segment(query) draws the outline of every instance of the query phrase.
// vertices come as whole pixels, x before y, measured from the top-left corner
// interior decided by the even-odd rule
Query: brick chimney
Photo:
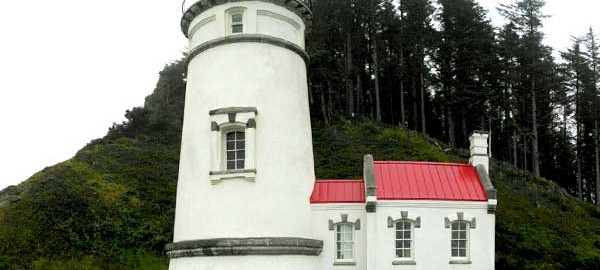
[[[485,131],[473,131],[469,137],[470,145],[470,156],[469,163],[474,166],[481,165],[485,168],[485,172],[489,174],[489,156],[488,147],[489,147],[488,143],[489,133]]]

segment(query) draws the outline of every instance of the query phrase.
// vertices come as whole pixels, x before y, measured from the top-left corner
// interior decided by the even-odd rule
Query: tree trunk
[[[594,133],[595,151],[595,162],[596,182],[596,204],[600,206],[600,158],[599,153],[598,130],[598,121],[596,118],[595,123]]]
[[[533,136],[532,149],[532,168],[534,176],[538,177],[540,176],[539,159],[538,145],[537,116],[535,86],[535,79],[532,79],[531,93],[531,97],[532,125]]]
[[[330,126],[330,120],[328,116],[326,100],[325,99],[325,95],[323,90],[322,87],[319,87],[320,90],[319,91],[321,102],[321,112],[323,116],[324,121],[327,126]]]
[[[400,70],[401,68],[400,75],[400,100],[401,120],[401,126],[406,126],[405,102],[405,101],[404,78],[403,74],[404,70],[403,71],[404,65],[403,66],[404,56],[404,52],[405,51],[401,50],[400,63]]]
[[[450,146],[454,147],[456,146],[455,129],[455,122],[452,111],[451,109],[448,109],[448,137]]]
[[[362,86],[362,80],[359,72],[356,76],[356,100],[357,98],[356,110],[358,115],[362,114],[363,95]]]
[[[418,110],[418,106],[417,91],[416,82],[414,78],[411,78],[412,90],[413,110],[413,129],[417,131],[419,130],[419,121],[418,116],[419,118]]]
[[[421,60],[420,69],[420,99],[421,119],[421,130],[423,134],[426,134],[426,126],[425,107],[424,99],[425,97],[424,88],[425,88],[424,84],[423,65],[422,61]]]
[[[348,102],[347,106],[348,114],[353,116],[355,112],[354,101],[354,88],[352,79],[352,72],[353,68],[352,61],[352,51],[351,34],[347,32],[346,37],[346,88],[347,102]]]
[[[523,166],[523,170],[527,171],[528,169],[529,171],[528,164],[527,152],[528,150],[527,135],[526,132],[523,136],[523,162],[522,160]]]
[[[380,122],[382,121],[381,113],[380,92],[379,77],[378,73],[379,69],[378,62],[377,41],[376,32],[373,28],[372,30],[373,50],[372,54],[373,60],[373,68],[374,82],[375,92],[376,114],[376,120]],[[375,26],[375,1],[372,0],[371,11],[371,20]]]
[[[512,136],[512,153],[513,165],[518,168],[518,138],[516,130],[517,129],[513,127]]]

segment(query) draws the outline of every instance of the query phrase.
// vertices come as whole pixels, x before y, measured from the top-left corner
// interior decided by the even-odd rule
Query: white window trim
[[[456,223],[462,222],[466,224],[466,234],[465,253],[465,257],[456,257],[452,256],[452,248],[451,243],[450,245],[451,263],[454,262],[470,262],[470,226],[468,221],[461,220],[458,220],[451,222],[451,226]],[[451,242],[452,244],[452,236],[451,234],[450,240],[451,239],[450,244]],[[452,234],[452,227],[450,230]]]
[[[449,264],[471,264],[471,230],[476,228],[476,218],[472,216],[465,214],[462,212],[456,212],[458,213],[445,217],[445,225],[446,229],[450,229],[448,245],[449,254],[450,259]],[[457,222],[461,221],[466,223],[466,257],[453,257],[452,254],[452,245],[451,247],[452,239],[452,224]]]
[[[345,265],[356,265],[355,256],[356,258],[356,240],[354,232],[355,228],[355,224],[351,222],[340,222],[333,225],[335,226],[334,230],[334,256],[335,260],[334,261],[334,265],[338,266]],[[338,249],[337,248],[337,237],[338,231],[337,229],[338,225],[348,225],[350,226],[350,230],[352,237],[352,251],[351,255],[352,257],[348,259],[339,259],[337,256]]]
[[[243,34],[247,32],[247,15],[246,8],[244,7],[234,7],[230,8],[225,11],[227,24],[226,22],[226,27],[225,31],[227,35],[232,35]],[[233,15],[237,15],[239,14],[243,15],[242,16],[242,32],[238,33],[233,33],[233,26],[232,17]]]
[[[416,265],[415,257],[416,251],[416,237],[415,230],[421,228],[421,217],[415,215],[406,211],[400,211],[400,215],[396,215],[388,216],[388,228],[393,228],[394,232],[393,237],[393,241],[394,259],[392,262],[393,265]],[[403,221],[411,223],[411,258],[404,258],[396,257],[396,224]]]
[[[341,214],[332,217],[328,222],[329,230],[333,232],[333,239],[334,246],[333,248],[334,252],[333,256],[334,260],[333,266],[353,266],[357,265],[356,260],[357,248],[358,248],[355,231],[361,229],[361,223],[360,219],[352,215],[346,214]],[[352,259],[337,259],[337,224],[348,224],[352,226],[352,239],[353,243],[352,248]]]
[[[407,219],[405,220],[399,220],[395,221],[394,225],[397,226],[398,223],[404,222],[408,222],[410,225],[410,236],[411,234],[410,243],[410,257],[399,257],[395,254],[394,253],[395,257],[394,261],[400,261],[405,262],[410,261],[414,261],[415,245],[414,233],[415,227],[415,222]],[[395,234],[394,237],[394,248],[395,252],[397,249],[396,245],[396,241],[398,241],[398,239]],[[396,227],[394,227],[394,231],[395,233],[398,231]]]
[[[244,108],[240,111],[235,111],[236,107],[213,110],[221,112],[210,115],[211,125],[211,147],[210,151],[211,159],[209,178],[212,184],[217,184],[224,180],[232,180],[239,179],[249,181],[255,181],[256,177],[255,142],[256,144],[256,119],[257,113],[255,108]],[[243,131],[245,134],[245,152],[244,169],[231,170],[227,170],[226,163],[226,133],[233,131]]]
[[[246,163],[247,158],[244,158],[244,168],[230,169],[227,168],[227,134],[231,132],[243,132],[246,137],[246,129],[244,125],[234,124],[229,124],[222,127],[221,136],[222,136],[221,141],[221,154],[223,158],[221,158],[221,168],[223,168],[223,171],[244,170],[248,167]],[[245,151],[247,150],[246,143],[247,139],[245,137],[244,142],[245,145],[244,150]]]

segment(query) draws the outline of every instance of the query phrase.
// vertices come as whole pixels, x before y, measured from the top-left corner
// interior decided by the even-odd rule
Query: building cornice
[[[169,258],[196,257],[221,256],[276,255],[296,255],[317,256],[321,253],[324,241],[304,238],[284,237],[258,237],[256,238],[225,238],[207,239],[183,241],[165,245],[165,249]]]
[[[182,31],[186,37],[188,37],[190,24],[197,16],[201,14],[205,11],[215,6],[232,2],[250,1],[254,1],[269,2],[274,4],[279,5],[295,13],[307,24],[312,20],[312,13],[309,7],[301,0],[197,0],[194,4],[189,7],[184,13],[181,20],[181,27]]]
[[[293,43],[283,39],[265,35],[257,34],[236,34],[215,39],[208,41],[197,46],[191,50],[186,59],[186,65],[188,65],[196,56],[205,51],[218,46],[222,45],[235,43],[246,42],[263,43],[284,48],[289,50],[299,55],[305,62],[308,67],[309,61],[309,57],[307,53],[299,46]]]

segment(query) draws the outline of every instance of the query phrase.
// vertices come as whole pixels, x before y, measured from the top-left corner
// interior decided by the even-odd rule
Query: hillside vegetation
[[[126,113],[127,122],[112,126],[107,135],[88,144],[71,159],[40,171],[18,186],[8,188],[0,192],[0,269],[166,269],[168,262],[162,250],[164,245],[172,240],[175,198],[184,94],[183,65],[178,61],[165,67],[153,94],[148,97],[144,108],[136,108]],[[600,264],[600,209],[577,201],[551,181],[533,177],[505,163],[492,162],[491,176],[499,192],[496,244],[497,248],[497,269],[597,269]],[[370,153],[380,160],[416,160],[465,162],[465,158],[448,150],[442,144],[412,131],[359,119],[348,121],[340,119],[330,126],[319,123],[313,123],[313,137],[316,172],[318,178],[359,178],[362,173],[362,155]]]

